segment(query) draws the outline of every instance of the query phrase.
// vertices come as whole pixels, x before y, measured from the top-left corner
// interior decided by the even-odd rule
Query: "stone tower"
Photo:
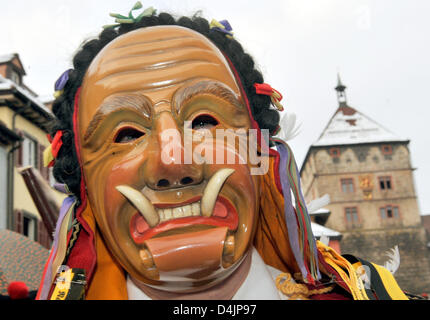
[[[329,193],[331,201],[326,208],[332,212],[325,225],[342,233],[341,249],[342,254],[349,253],[381,265],[389,259],[385,252],[397,245],[400,252],[400,267],[395,274],[396,278],[403,290],[418,294],[430,291],[430,252],[426,245],[426,234],[421,221],[414,184],[413,173],[408,146],[409,140],[399,137],[362,113],[348,105],[344,87],[338,75],[338,84],[335,89],[337,93],[339,106],[317,141],[309,149],[301,169],[302,187],[307,202]]]

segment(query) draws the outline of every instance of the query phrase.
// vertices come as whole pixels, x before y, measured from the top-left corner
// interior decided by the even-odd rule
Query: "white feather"
[[[329,194],[325,194],[325,195],[319,198],[315,199],[311,201],[306,205],[308,212],[308,213],[312,213],[322,208],[330,203],[330,198]]]
[[[385,262],[384,267],[390,271],[393,275],[398,269],[400,264],[400,256],[398,246],[396,245],[395,247],[386,252],[386,254],[389,258],[389,260]]]
[[[289,112],[284,114],[284,115],[280,121],[280,128],[281,126],[280,132],[275,136],[285,141],[287,141],[291,140],[299,134],[299,130],[301,126],[301,124],[297,125],[296,122],[296,114],[292,112]]]

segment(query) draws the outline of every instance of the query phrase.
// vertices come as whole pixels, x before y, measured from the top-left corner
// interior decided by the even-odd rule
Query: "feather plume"
[[[384,267],[390,271],[393,275],[398,269],[400,264],[400,256],[398,246],[396,245],[395,247],[386,252],[386,254],[389,258],[389,260],[385,262]]]
[[[322,208],[330,203],[330,198],[329,194],[325,194],[325,195],[319,198],[315,199],[311,201],[306,205],[309,213],[313,213]]]
[[[291,140],[296,137],[299,133],[299,130],[301,126],[301,124],[297,125],[296,121],[297,119],[296,114],[292,112],[287,112],[289,113],[285,113],[281,120],[279,124],[281,128],[280,132],[276,135],[276,137],[285,141],[287,141]]]

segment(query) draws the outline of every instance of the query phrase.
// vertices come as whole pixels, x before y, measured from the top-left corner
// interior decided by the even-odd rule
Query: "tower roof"
[[[351,144],[374,143],[391,142],[408,141],[408,140],[400,137],[382,126],[362,113],[345,104],[340,106],[330,120],[328,124],[316,142],[311,145],[314,146],[347,145]]]
[[[371,143],[396,142],[407,142],[408,140],[398,136],[367,116],[348,105],[345,98],[340,100],[338,96],[339,106],[320,136],[312,146],[348,145],[354,144]],[[336,91],[344,93],[345,87],[341,82],[338,74],[338,85],[335,89]]]

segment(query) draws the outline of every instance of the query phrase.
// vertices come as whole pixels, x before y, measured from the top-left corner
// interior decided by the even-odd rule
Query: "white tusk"
[[[140,192],[133,188],[129,186],[124,185],[120,185],[115,188],[130,201],[139,211],[145,219],[148,224],[151,228],[155,226],[159,223],[159,216],[156,211],[151,202]]]
[[[201,201],[201,212],[202,216],[209,217],[211,216],[220,190],[228,177],[235,172],[235,169],[225,168],[219,170],[212,176],[204,190],[203,195]]]

